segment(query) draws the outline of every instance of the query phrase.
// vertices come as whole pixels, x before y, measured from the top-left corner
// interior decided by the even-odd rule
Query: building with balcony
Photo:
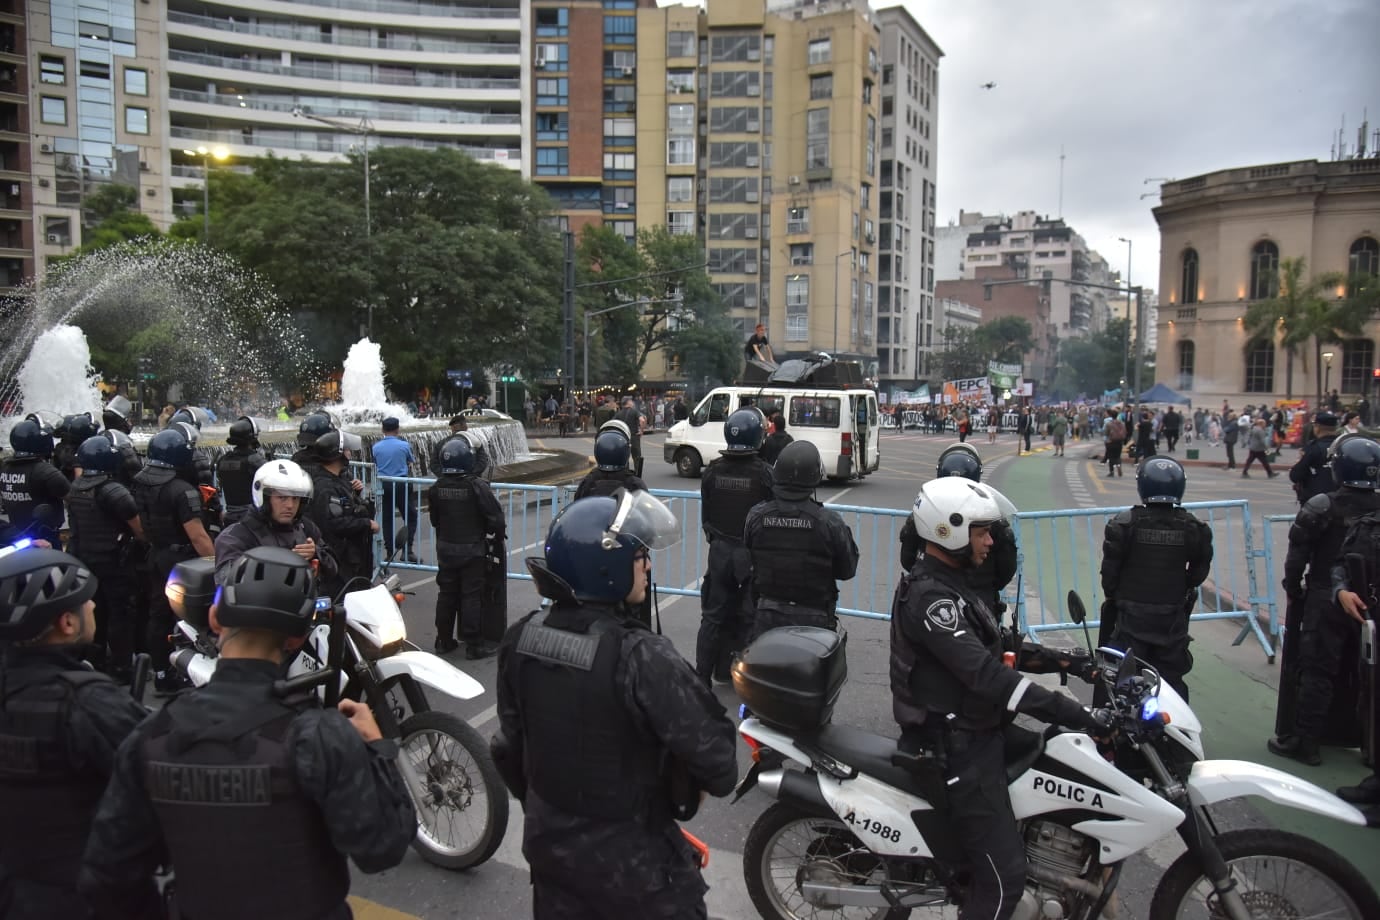
[[[1273,298],[1278,290],[1280,260],[1303,257],[1309,277],[1335,272],[1352,278],[1380,274],[1380,157],[1373,155],[1327,162],[1310,160],[1227,169],[1161,185],[1160,205],[1153,210],[1161,231],[1157,362],[1157,378],[1203,405],[1259,403],[1287,396],[1286,356],[1278,339],[1256,339],[1244,327],[1244,316],[1252,302]],[[1371,319],[1360,336],[1327,347],[1335,356],[1329,375],[1331,385],[1351,401],[1371,395],[1373,369],[1380,367],[1375,345],[1380,338],[1380,319]],[[1309,342],[1297,350],[1291,395],[1317,403],[1314,350]],[[1329,295],[1340,298],[1348,295],[1345,285]]]
[[[19,0],[3,0],[0,4],[0,295],[12,289],[34,273],[34,239],[32,171],[32,139],[30,132],[29,66],[26,51],[29,30],[25,4]]]

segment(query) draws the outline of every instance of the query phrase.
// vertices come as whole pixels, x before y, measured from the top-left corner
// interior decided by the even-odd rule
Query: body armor
[[[756,592],[760,597],[792,602],[817,609],[832,610],[839,591],[833,575],[833,563],[824,529],[821,510],[811,503],[776,501],[762,515],[762,531],[751,548]]]
[[[483,543],[486,533],[486,522],[478,504],[472,475],[445,474],[438,479],[429,494],[436,523],[436,538],[439,543],[470,545]]]
[[[772,498],[769,482],[763,475],[765,462],[755,455],[743,457],[724,457],[711,464],[705,473],[701,491],[703,497],[702,510],[704,529],[715,539],[724,538],[739,541],[743,540],[744,526],[748,512],[757,504]]]
[[[107,476],[83,473],[74,484],[68,498],[69,520],[71,531],[71,552],[89,564],[112,563],[118,558],[122,543],[129,531],[125,522],[138,514],[137,504],[127,490]]]

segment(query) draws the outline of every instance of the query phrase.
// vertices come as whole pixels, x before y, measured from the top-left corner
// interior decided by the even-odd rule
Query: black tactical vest
[[[469,475],[453,474],[444,474],[436,482],[430,493],[431,509],[436,518],[436,539],[440,542],[456,544],[474,544],[483,542],[486,532],[485,518],[480,508],[473,477]],[[411,521],[413,527],[417,526],[417,521]]]
[[[1332,492],[1337,486],[1327,461],[1328,450],[1337,438],[1334,434],[1318,438],[1305,449],[1305,457],[1311,470],[1308,480],[1298,485],[1297,496],[1300,504],[1305,503],[1313,496]]]
[[[826,536],[823,509],[800,503],[785,505],[778,500],[772,502],[761,517],[761,531],[755,535],[751,550],[756,592],[763,598],[792,602],[818,609],[832,609],[839,593],[833,574],[833,562]]]
[[[317,806],[303,795],[294,778],[292,755],[292,721],[310,702],[277,700],[265,686],[259,703],[221,724],[204,726],[187,698],[176,699],[157,714],[141,753],[145,789],[158,817],[177,876],[176,897],[181,915],[198,920],[238,920],[249,917],[319,917],[340,906],[349,892],[347,859],[335,849]]]
[[[741,542],[748,513],[755,504],[772,499],[771,488],[764,483],[762,473],[765,462],[755,455],[744,458],[725,457],[712,463],[706,471],[702,485],[702,514],[704,528],[717,539],[723,538]]]
[[[626,486],[629,479],[634,475],[631,470],[613,471],[595,469],[582,484],[582,492],[578,497],[599,496],[612,496],[618,489]],[[587,489],[583,488],[587,484]]]
[[[548,613],[542,611],[526,622],[518,639],[518,702],[525,728],[524,768],[530,787],[542,800],[569,814],[608,820],[630,820],[667,806],[658,787],[659,746],[639,732],[627,714],[614,677],[626,628],[611,617],[597,617],[583,633],[547,625]]]
[[[89,564],[111,563],[119,556],[121,539],[127,532],[126,522],[106,509],[119,498],[112,493],[117,490],[128,498],[128,491],[107,476],[85,473],[77,479],[67,499],[72,553]],[[134,507],[131,498],[130,507]]]
[[[1340,489],[1326,496],[1327,506],[1323,519],[1325,525],[1315,532],[1309,559],[1307,577],[1308,587],[1313,590],[1324,589],[1331,595],[1331,570],[1333,565],[1341,561],[1341,549],[1347,535],[1354,524],[1367,514],[1380,509],[1380,494],[1368,490],[1352,489]]]
[[[1182,608],[1187,591],[1187,563],[1197,555],[1197,529],[1187,512],[1175,507],[1170,514],[1137,506],[1131,510],[1131,522],[1127,530],[1128,545],[1123,548],[1123,560],[1117,592],[1118,601],[1129,601],[1142,605],[1161,605]]]
[[[252,505],[252,483],[257,470],[265,461],[264,456],[256,450],[240,447],[235,449],[222,456],[216,465],[217,480],[227,508],[241,514]]]
[[[54,469],[48,461],[38,458],[20,458],[7,461],[0,465],[0,502],[14,527],[19,530],[28,529],[33,522],[33,511],[39,504],[52,504],[55,511],[61,511],[61,503],[48,494],[42,484],[45,472]],[[45,537],[49,534],[35,531],[31,535]]]
[[[30,671],[13,667],[6,675],[6,696],[0,708],[0,831],[0,864],[16,877],[66,888],[74,887],[95,810],[109,778],[80,768],[72,762],[65,736],[71,705],[81,685],[111,680],[106,675],[88,671]]]
[[[133,494],[135,498],[146,540],[153,548],[164,549],[174,545],[188,544],[188,540],[183,529],[174,518],[166,493],[174,486],[176,475],[173,470],[146,466],[135,478]]]

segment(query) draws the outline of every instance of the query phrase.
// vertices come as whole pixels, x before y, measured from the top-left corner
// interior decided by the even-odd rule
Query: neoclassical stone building
[[[1223,170],[1162,185],[1160,205],[1153,210],[1161,231],[1160,306],[1158,322],[1157,379],[1193,398],[1194,406],[1219,407],[1225,399],[1235,408],[1285,398],[1285,354],[1277,343],[1251,344],[1242,320],[1251,301],[1273,297],[1280,259],[1305,257],[1309,274],[1380,272],[1380,157],[1325,162],[1311,160]],[[1372,382],[1380,324],[1380,317],[1369,322],[1362,337],[1325,348],[1334,354],[1329,373],[1331,385],[1352,401],[1367,393],[1374,404],[1380,380]],[[1298,350],[1293,373],[1293,397],[1316,401],[1313,349],[1307,344]]]

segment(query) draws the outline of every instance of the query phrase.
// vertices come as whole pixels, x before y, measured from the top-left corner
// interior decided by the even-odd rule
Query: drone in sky
[[[990,90],[994,89],[997,85],[997,83],[993,81],[994,82],[988,82],[980,85],[980,89],[981,88],[985,90]]]

